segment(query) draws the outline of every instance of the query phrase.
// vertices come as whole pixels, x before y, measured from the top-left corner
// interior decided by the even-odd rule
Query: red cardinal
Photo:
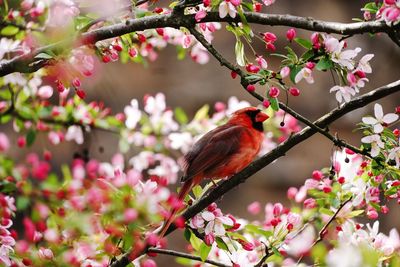
[[[214,179],[219,178],[229,177],[239,172],[252,162],[258,153],[260,149],[264,136],[263,131],[263,122],[270,117],[255,107],[248,107],[239,110],[234,113],[227,123],[216,128],[206,134],[196,142],[188,153],[184,157],[183,176],[180,181],[184,183],[179,193],[178,198],[182,201],[195,185],[199,184],[206,178]],[[175,216],[179,209],[173,209],[168,219],[160,231],[159,238],[163,237],[171,224],[175,220]]]

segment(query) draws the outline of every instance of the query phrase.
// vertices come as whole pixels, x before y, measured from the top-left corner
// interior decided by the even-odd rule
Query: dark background
[[[103,66],[96,78],[84,81],[83,85],[88,93],[88,100],[100,100],[112,108],[114,113],[123,111],[124,106],[128,105],[132,98],[142,99],[144,95],[162,92],[166,95],[168,107],[180,106],[191,115],[202,106],[207,103],[212,106],[217,101],[226,101],[230,96],[234,95],[255,105],[260,104],[249,96],[240,85],[238,79],[232,80],[228,71],[212,58],[208,64],[200,65],[194,62],[188,57],[182,61],[178,61],[174,47],[169,47],[159,53],[159,58],[147,67],[136,64],[111,63]],[[249,215],[246,210],[248,204],[256,200],[264,204],[268,202],[286,202],[286,190],[291,186],[301,186],[306,178],[310,177],[313,170],[329,166],[332,143],[317,133],[311,138],[290,150],[285,156],[256,174],[244,184],[225,195],[219,205],[224,212],[251,219],[257,218]],[[359,57],[370,52],[376,55],[371,62],[373,73],[367,76],[371,81],[360,91],[363,93],[398,79],[400,71],[400,50],[384,33],[371,38],[367,33],[348,39],[348,48],[362,47]],[[268,13],[289,14],[310,17],[327,21],[350,22],[353,17],[363,18],[360,9],[367,1],[277,0],[275,4],[263,10]],[[107,161],[117,150],[117,137],[111,134],[95,130],[92,134],[85,136],[85,144],[81,146],[71,142],[66,142],[56,147],[50,145],[45,136],[36,142],[33,148],[25,149],[16,149],[9,153],[15,157],[24,157],[29,150],[43,151],[44,147],[50,148],[54,155],[53,161],[54,169],[58,169],[62,162],[72,162],[73,152],[82,152],[84,148],[89,150],[90,156]],[[298,86],[301,91],[301,96],[290,99],[290,106],[311,120],[315,119],[337,106],[334,95],[329,93],[329,89],[334,85],[330,73],[322,73],[315,71],[315,84],[309,85],[303,80]],[[372,104],[344,117],[331,126],[332,133],[337,132],[340,137],[358,147],[361,136],[359,132],[351,132],[364,114],[372,114]],[[218,50],[232,62],[234,61],[234,35],[220,29],[215,35],[213,43]],[[387,215],[380,215],[382,220],[381,226],[384,231],[400,225],[400,217],[394,215],[399,212],[399,206],[393,202],[389,207],[392,211]],[[277,49],[282,49],[286,44],[285,34],[287,27],[256,26],[254,32],[272,31],[278,35]],[[398,93],[379,102],[383,104],[385,113],[392,112],[395,106],[400,104]],[[169,239],[169,247],[182,249],[183,239],[181,233],[175,232]],[[174,262],[171,257],[158,256],[157,260],[161,266],[173,266]],[[279,63],[274,57],[267,57],[268,65],[278,71]],[[298,37],[309,38],[311,32],[297,30]],[[263,45],[255,40],[255,46],[260,54],[265,53]],[[100,146],[105,148],[103,153],[98,152]],[[263,89],[259,86],[258,91],[263,94]],[[0,131],[11,132],[3,127]]]

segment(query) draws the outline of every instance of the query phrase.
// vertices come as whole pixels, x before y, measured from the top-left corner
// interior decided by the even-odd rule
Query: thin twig
[[[369,153],[358,148],[341,140],[329,133],[329,131],[321,128],[316,125],[309,120],[286,105],[280,102],[279,103],[280,108],[308,126],[320,133],[329,139],[337,146],[342,148],[343,147],[347,148],[358,154],[360,154],[372,158]],[[249,84],[246,79],[247,75],[241,69],[237,68],[223,57],[211,44],[207,42],[203,35],[194,28],[189,28],[189,30],[194,37],[219,61],[221,65],[226,67],[231,70],[236,72],[241,78],[241,84],[245,90],[248,84]],[[257,99],[262,102],[265,100],[260,94],[246,90],[250,94]]]
[[[268,257],[272,255],[272,254],[269,250],[267,245],[263,242],[261,242],[265,247],[265,254],[261,259],[256,265],[253,266],[256,267],[262,267],[264,263],[268,258]]]
[[[40,64],[32,64],[38,61],[35,56],[47,50],[57,53],[60,47],[73,44],[77,46],[84,44],[93,44],[98,41],[116,37],[129,33],[149,29],[171,27],[178,29],[183,26],[193,25],[205,22],[240,22],[240,17],[232,18],[228,16],[224,18],[220,18],[218,12],[209,12],[201,22],[196,22],[194,14],[190,15],[185,15],[181,12],[173,12],[170,14],[166,14],[130,19],[125,22],[103,27],[83,34],[76,37],[82,42],[74,42],[74,37],[68,37],[64,40],[54,44],[39,48],[28,54],[15,57],[11,60],[5,61],[0,64],[0,77],[15,72],[34,72],[50,63],[46,60],[40,61]],[[389,26],[383,21],[375,21],[348,23],[329,22],[303,17],[289,15],[273,14],[264,14],[253,12],[245,12],[244,15],[249,23],[265,25],[270,25],[289,26],[307,30],[331,33],[336,33],[344,35],[383,32],[387,33],[399,45],[396,31],[400,26]]]
[[[147,252],[151,252],[161,254],[180,257],[183,258],[185,258],[197,261],[203,262],[214,265],[214,266],[225,267],[230,267],[230,265],[227,265],[213,260],[209,260],[207,259],[203,261],[199,256],[195,256],[190,254],[185,253],[172,250],[162,249],[150,247],[150,248],[147,249]]]
[[[243,170],[220,184],[213,190],[206,194],[198,201],[186,210],[182,215],[186,221],[193,217],[221,197],[244,182],[257,172],[284,155],[293,147],[308,139],[318,131],[309,127],[305,127],[303,130],[291,136],[284,142],[280,144],[274,149],[260,158],[253,162]],[[357,109],[367,105],[386,96],[391,95],[400,91],[400,80],[396,81],[371,91],[370,92],[355,98],[340,107],[335,109],[319,118],[314,124],[321,128],[325,127],[347,114]],[[125,254],[110,266],[112,267],[122,267],[128,265],[133,259],[129,256],[133,253],[132,249]],[[176,229],[176,225],[171,225],[166,233],[167,236]],[[141,251],[135,251],[134,250],[134,255],[142,255],[146,251],[145,249]]]
[[[329,227],[331,223],[335,220],[337,216],[344,206],[352,200],[352,197],[350,197],[350,198],[343,202],[336,211],[331,217],[329,220],[318,233],[318,238],[314,241],[310,247],[311,250],[315,245],[323,240],[326,233],[327,228]],[[304,256],[304,254],[300,256],[297,262],[297,266],[300,263]]]

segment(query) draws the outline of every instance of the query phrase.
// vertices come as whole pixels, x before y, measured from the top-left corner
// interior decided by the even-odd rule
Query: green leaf
[[[192,234],[190,230],[186,228],[185,228],[184,232],[184,236],[187,241],[189,242],[190,240],[191,234]]]
[[[27,145],[30,146],[34,143],[36,136],[36,132],[33,130],[29,130],[26,136]]]
[[[279,109],[279,103],[277,98],[269,98],[270,103],[271,107],[274,111],[278,111]]]
[[[28,206],[30,202],[30,199],[24,196],[21,196],[17,198],[16,204],[17,210],[21,211],[22,210],[26,209]]]
[[[0,192],[5,193],[9,193],[15,191],[17,189],[15,183],[3,182],[5,183],[0,183]]]
[[[291,70],[290,73],[290,78],[293,83],[295,83],[295,78],[298,73],[302,68],[301,66],[297,65],[291,65],[293,66],[289,66],[290,70]]]
[[[216,236],[216,240],[215,238],[218,247],[223,250],[228,251],[229,251],[229,249],[226,243],[224,243],[226,242],[221,239],[223,238],[217,237]]]
[[[190,242],[193,248],[197,251],[201,248],[201,243],[202,245],[203,241],[195,236],[196,235],[191,235],[190,240]]]
[[[174,113],[176,120],[181,124],[187,124],[188,120],[188,118],[186,114],[182,108],[178,107],[176,109],[175,107]]]
[[[197,111],[194,117],[194,120],[198,120],[198,121],[208,118],[209,105],[206,104]]]
[[[305,39],[296,37],[295,39],[294,37],[294,41],[303,47],[307,49],[311,49],[312,48],[312,44],[310,40]]]
[[[203,190],[201,186],[199,185],[197,185],[192,188],[192,192],[195,197],[196,198],[200,197],[202,194]]]
[[[185,49],[181,46],[177,46],[176,48],[177,52],[177,56],[178,60],[181,60],[185,59],[186,55],[187,49]]]
[[[335,213],[333,211],[323,207],[321,208],[320,208],[319,212],[323,214],[325,214],[331,216]]]
[[[12,118],[12,116],[10,115],[1,115],[0,118],[0,124],[4,124],[9,122]]]
[[[273,252],[276,256],[282,257],[282,254],[274,247],[271,248]]]
[[[9,25],[7,26],[2,29],[1,28],[0,34],[4,36],[12,36],[18,33],[19,32],[19,28],[15,26]]]
[[[0,93],[0,98],[4,99],[5,100],[11,100],[11,94],[10,90],[1,90]]]
[[[246,230],[253,233],[261,235],[267,238],[273,235],[271,231],[267,231],[263,229],[256,225],[249,224],[245,226]]]
[[[42,52],[43,53],[40,53],[33,58],[42,59],[50,59],[54,58],[50,55],[46,53]]]
[[[354,210],[349,213],[349,218],[356,217],[362,214],[363,212],[364,214],[364,210]]]
[[[243,43],[239,40],[237,40],[235,45],[235,49],[236,61],[239,66],[245,66],[244,48]]]
[[[329,58],[324,57],[320,59],[316,66],[317,70],[324,71],[332,68],[333,67],[333,63],[332,62]]]
[[[202,244],[201,242],[200,249],[200,255],[199,255],[203,262],[207,259],[208,256],[210,251],[211,251],[211,246],[207,246],[204,242]]]

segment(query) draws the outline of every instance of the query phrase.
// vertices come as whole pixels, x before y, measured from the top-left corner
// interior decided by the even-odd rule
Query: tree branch
[[[182,215],[186,221],[193,217],[211,204],[219,199],[225,194],[247,180],[251,176],[277,159],[285,155],[285,153],[295,146],[306,140],[317,132],[316,130],[308,126],[301,131],[293,135],[287,140],[268,153],[253,162],[243,170],[220,184],[213,190],[207,193],[197,202],[186,210]],[[370,92],[355,98],[321,117],[313,123],[320,128],[326,127],[338,119],[350,112],[382,98],[400,91],[400,80],[394,82],[376,89]],[[131,262],[132,258],[129,258],[133,251],[129,251],[111,265],[111,267],[120,267],[125,266]],[[167,235],[176,229],[175,225],[171,225],[165,235]],[[136,255],[144,254],[146,250],[133,253]]]
[[[209,43],[207,41],[202,34],[193,27],[188,29],[194,37],[220,62],[221,66],[224,66],[231,70],[236,72],[241,78],[241,83],[244,89],[254,97],[262,102],[266,99],[255,91],[254,92],[246,90],[246,88],[249,83],[246,79],[248,75],[239,68],[236,67],[228,61]],[[368,157],[372,158],[369,153],[349,144],[342,140],[341,140],[329,133],[328,129],[323,129],[319,127],[303,116],[284,104],[279,101],[279,107],[283,110],[302,122],[306,125],[320,133],[329,139],[337,146],[342,148],[343,147],[350,149],[354,152]]]
[[[266,14],[251,12],[245,12],[244,15],[249,23],[274,26],[287,26],[299,28],[307,30],[331,33],[336,33],[344,35],[382,32],[391,33],[398,28],[400,24],[393,27],[387,25],[382,21],[375,21],[348,23],[330,22],[289,15],[273,14]],[[173,12],[170,14],[157,15],[134,19],[130,19],[123,23],[119,23],[111,26],[105,26],[89,32],[84,33],[77,38],[82,41],[74,45],[94,44],[98,41],[123,35],[129,33],[149,29],[169,27],[176,28],[183,26],[193,25],[197,24],[194,15],[182,15],[182,13]],[[39,48],[31,53],[13,58],[0,64],[0,77],[15,72],[23,72],[28,73],[33,72],[52,62],[48,60],[39,60],[34,58],[37,54],[50,50],[56,53],[59,48],[74,42],[71,37],[58,43]],[[232,19],[228,16],[224,18],[220,18],[218,12],[209,12],[201,22],[240,22],[239,15]],[[36,62],[40,62],[40,64],[33,64]]]
[[[147,249],[147,252],[151,252],[161,254],[168,255],[185,258],[197,261],[199,261],[214,265],[214,266],[225,267],[229,267],[231,266],[212,260],[207,260],[207,259],[203,261],[200,257],[185,253],[172,250],[161,249],[157,248],[152,248],[152,247]]]
[[[318,237],[313,243],[310,247],[310,249],[312,248],[318,243],[322,241],[326,233],[327,228],[329,227],[331,223],[335,220],[337,216],[344,206],[351,201],[352,197],[351,197],[342,203],[341,204],[336,211],[331,217],[329,220],[323,227],[319,232]],[[297,266],[300,263],[304,256],[304,254],[300,256],[297,262]]]

